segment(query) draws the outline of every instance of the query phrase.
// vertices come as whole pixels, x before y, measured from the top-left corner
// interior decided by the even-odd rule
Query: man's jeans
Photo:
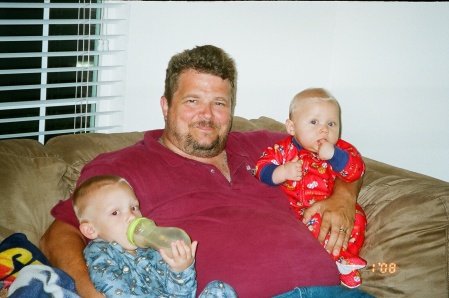
[[[296,288],[292,291],[281,294],[272,298],[337,298],[370,298],[375,296],[363,292],[357,289],[349,289],[345,287],[341,286],[319,286],[315,287],[306,287]]]

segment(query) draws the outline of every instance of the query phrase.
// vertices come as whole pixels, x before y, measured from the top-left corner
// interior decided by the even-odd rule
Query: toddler
[[[122,296],[127,297],[195,297],[197,288],[196,275],[194,265],[197,241],[193,241],[191,245],[187,245],[184,241],[179,240],[171,244],[173,258],[169,257],[162,248],[159,252],[150,248],[139,248],[130,243],[127,237],[128,224],[134,219],[142,216],[139,207],[139,202],[132,188],[124,178],[111,175],[93,177],[81,183],[74,192],[73,201],[74,209],[80,223],[80,231],[87,238],[91,240],[83,252],[87,263],[90,277],[96,289],[108,297]],[[219,281],[215,281],[208,284],[199,297],[203,298],[216,297],[237,297],[234,290],[228,285]]]
[[[311,88],[298,93],[292,100],[290,105],[289,118],[286,122],[286,129],[291,136],[265,149],[256,166],[256,177],[266,184],[275,186],[280,185],[289,198],[291,206],[300,220],[302,220],[304,211],[316,201],[324,200],[332,194],[335,178],[337,177],[347,182],[352,182],[362,177],[365,167],[363,160],[355,147],[339,138],[340,134],[340,107],[335,98],[326,90],[319,88]],[[357,256],[363,243],[366,224],[366,217],[361,207],[356,203],[355,224],[346,250],[342,249],[338,256],[333,256],[340,272],[340,277],[342,284],[350,288],[358,287],[361,283],[361,277],[358,270],[366,266],[366,261]],[[316,213],[307,225],[314,236],[318,237],[322,217]],[[340,233],[347,233],[342,227]],[[330,235],[327,235],[324,246]]]

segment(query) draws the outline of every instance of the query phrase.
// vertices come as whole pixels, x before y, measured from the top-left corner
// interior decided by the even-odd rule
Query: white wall
[[[130,2],[130,27],[124,127],[125,131],[144,130],[163,127],[163,123],[158,100],[163,92],[166,65],[172,55],[195,45],[212,44],[222,47],[236,60],[239,73],[236,115],[254,119],[264,115],[283,122],[286,118],[290,99],[298,92],[307,87],[325,87],[333,93],[342,106],[343,138],[356,145],[363,155],[380,161],[449,181],[449,135],[448,131],[449,113],[449,3],[366,2]]]

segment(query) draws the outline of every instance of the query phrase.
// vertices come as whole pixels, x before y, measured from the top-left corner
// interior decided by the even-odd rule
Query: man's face
[[[178,88],[174,93],[171,106],[169,107],[166,99],[162,96],[161,104],[166,121],[166,126],[164,134],[166,135],[165,141],[169,147],[173,145],[178,149],[187,154],[192,156],[205,158],[217,156],[224,149],[229,131],[231,126],[232,117],[231,110],[231,91],[229,79],[224,80],[219,77],[212,75],[198,72],[194,70],[188,70],[181,73],[178,83]]]

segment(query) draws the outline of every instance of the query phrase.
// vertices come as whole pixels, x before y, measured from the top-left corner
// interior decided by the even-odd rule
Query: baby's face
[[[304,148],[313,152],[317,152],[319,147],[322,142],[326,141],[335,145],[338,140],[340,131],[339,112],[339,107],[334,101],[314,100],[307,100],[302,103],[300,107],[292,116],[292,122],[287,127],[288,132],[295,137],[296,141]]]
[[[142,216],[139,207],[139,203],[133,191],[128,184],[124,182],[113,185],[102,186],[95,194],[96,198],[90,201],[91,206],[88,211],[87,217],[91,219],[90,221],[94,226],[98,233],[98,237],[108,242],[115,241],[125,249],[128,250],[132,250],[136,249],[136,246],[132,245],[127,238],[127,229],[130,222],[134,219]]]

